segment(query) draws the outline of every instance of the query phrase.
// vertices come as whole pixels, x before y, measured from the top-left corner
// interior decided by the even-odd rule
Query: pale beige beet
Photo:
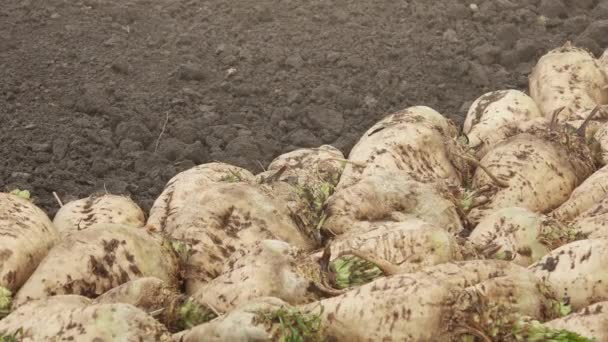
[[[569,222],[575,219],[584,212],[592,208],[608,194],[608,165],[596,171],[574,190],[570,195],[567,201],[562,204],[551,213],[552,216],[564,222]]]
[[[20,341],[28,342],[45,341],[108,341],[115,340],[118,336],[122,340],[128,341],[157,342],[171,342],[171,336],[164,326],[143,311],[129,304],[94,304],[83,306],[46,302],[47,305],[58,305],[62,310],[55,310],[51,313],[43,307],[30,306],[26,305],[18,309],[19,321],[10,319],[0,321],[0,334],[18,334],[18,329],[23,329],[21,333],[23,337]]]
[[[284,201],[276,197],[268,187],[243,183],[216,183],[190,196],[182,206],[172,209],[169,217],[160,228],[173,239],[181,243],[188,252],[185,262],[186,293],[192,294],[203,284],[219,276],[224,263],[234,251],[247,248],[262,239],[273,239],[285,241],[296,247],[306,251],[316,248],[318,244],[316,227],[300,225],[294,220],[294,215]]]
[[[418,274],[400,274],[386,278],[381,278],[339,296],[322,300],[318,303],[308,304],[301,309],[314,313],[320,313],[319,303],[323,308],[321,317],[326,327],[326,335],[330,340],[345,341],[380,341],[385,340],[440,341],[445,340],[449,336],[445,321],[451,317],[453,312],[450,304],[453,300],[456,293],[457,287],[443,282],[438,279]]]
[[[485,340],[494,341],[516,341],[513,336],[517,324],[521,319],[528,318],[540,321],[544,321],[560,317],[564,303],[559,300],[547,289],[545,285],[530,272],[524,272],[491,278],[469,287],[459,293],[454,305],[456,310],[452,325],[463,330],[465,335],[478,337],[483,336]]]
[[[346,341],[392,340],[433,341],[447,341],[453,334],[454,325],[452,320],[456,315],[454,303],[464,288],[492,278],[521,273],[524,268],[508,262],[492,260],[477,260],[442,264],[429,267],[415,273],[399,274],[389,277],[381,278],[336,297],[325,299],[318,302],[299,306],[304,311],[318,314],[323,306],[322,318],[326,337],[331,340]]]
[[[235,342],[264,341],[276,341],[280,339],[280,326],[278,323],[268,322],[264,320],[262,315],[266,312],[270,312],[286,308],[290,308],[289,304],[277,298],[271,297],[262,297],[242,305],[232,311],[211,322],[199,325],[190,329],[173,335],[173,342],[197,342],[201,341],[216,342],[231,341]]]
[[[608,289],[605,285],[608,281],[608,274],[605,270],[605,266],[608,262],[608,239],[589,239],[571,242],[552,251],[529,268],[537,277],[545,282],[553,291],[557,298],[567,299],[575,311],[596,302],[608,300]]]
[[[3,287],[12,292],[17,291],[31,275],[45,256],[58,240],[58,233],[56,228],[45,213],[30,201],[12,194],[0,193],[0,289]]]
[[[470,260],[449,262],[423,268],[423,269],[416,273],[428,276],[444,283],[448,283],[463,289],[486,280],[501,277],[514,277],[526,273],[527,269],[510,261],[487,259],[477,259],[475,260]]]
[[[468,253],[467,249],[459,243],[458,239],[451,233],[439,227],[415,218],[411,218],[400,222],[378,221],[370,224],[367,229],[361,229],[341,235],[328,242],[331,250],[331,261],[349,251],[356,251],[388,262],[398,267],[401,273],[414,272],[429,266],[454,261],[463,260]],[[315,256],[320,257],[320,253]]]
[[[538,132],[519,134],[499,144],[479,162],[508,187],[499,186],[481,167],[476,170],[472,183],[474,189],[486,189],[478,194],[486,199],[486,202],[478,200],[479,204],[468,213],[469,222],[476,223],[494,211],[501,208],[517,206],[541,213],[548,213],[566,201],[574,189],[593,173],[594,167],[590,152],[581,140],[577,140],[575,136],[568,133],[536,131]]]
[[[463,125],[463,131],[467,136],[469,140],[468,146],[475,151],[477,158],[481,158],[499,142],[505,139],[509,131],[507,128],[514,125],[516,126],[525,121],[542,117],[542,114],[533,99],[521,91],[515,90],[500,90],[486,93],[474,101],[468,112]]]
[[[595,133],[593,137],[597,146],[599,156],[598,158],[603,165],[608,164],[608,123],[602,123]],[[608,109],[604,109],[605,112],[608,112]]]
[[[317,262],[304,253],[282,241],[272,240],[262,240],[251,247],[249,251],[240,251],[232,256],[226,263],[220,276],[203,285],[192,295],[192,299],[203,305],[208,305],[223,313],[228,312],[252,300],[262,297],[276,297],[290,304],[301,304],[311,302],[320,298],[322,293],[313,284],[321,281],[321,267]]]
[[[337,185],[344,167],[344,157],[340,151],[329,145],[324,145],[318,148],[299,149],[279,156],[272,161],[268,170],[256,176],[259,183],[269,191],[279,201],[284,203],[299,226],[308,231],[314,231],[314,235],[319,239],[317,227],[323,219],[323,206],[327,199],[334,191]]]
[[[608,195],[575,218],[575,220],[570,224],[573,230],[583,236],[590,239],[601,238],[608,238]]]
[[[106,223],[126,225],[136,228],[143,227],[145,223],[145,216],[141,208],[132,200],[129,197],[109,194],[92,196],[67,203],[58,210],[53,220],[54,224],[62,235],[66,234],[72,231],[86,229],[91,226],[98,223]]]
[[[179,289],[155,277],[143,277],[125,283],[119,286],[113,288],[93,300],[92,304],[99,304],[122,303],[132,305],[140,309],[153,316],[171,331],[179,331],[199,324],[215,317],[214,311],[206,307],[200,306],[184,295],[180,293]]]
[[[352,231],[365,230],[378,221],[402,221],[417,218],[455,234],[459,233],[463,228],[453,196],[446,187],[439,184],[426,184],[411,180],[403,173],[383,170],[379,170],[372,175],[360,180],[357,184],[340,189],[329,198],[325,207],[326,218],[324,222],[323,229],[334,234],[340,235]]]
[[[562,330],[562,329],[574,332],[588,338],[594,338],[598,342],[604,342],[608,341],[608,301],[595,303],[567,316],[550,321],[543,324],[545,327]]]
[[[266,171],[256,176],[259,182],[268,182],[272,177],[276,175],[276,181],[282,181],[294,185],[317,188],[325,184],[329,184],[335,188],[339,180],[345,164],[344,157],[341,151],[330,145],[324,145],[317,148],[308,148],[300,149],[278,156],[271,162]]]
[[[553,249],[571,241],[575,236],[573,230],[558,221],[524,208],[518,207],[506,207],[495,211],[482,219],[467,239],[486,257],[507,260],[523,266],[528,266],[545,255]]]
[[[171,221],[175,218],[169,214],[187,204],[191,196],[201,191],[205,190],[211,185],[219,182],[236,183],[240,182],[251,183],[255,183],[255,176],[245,169],[222,163],[208,163],[193,167],[174,176],[166,185],[162,193],[155,201],[151,209],[146,225],[151,229],[155,229],[160,230],[164,227],[172,224]]]
[[[476,260],[450,263],[433,266],[416,273],[379,279],[370,284],[336,297],[296,307],[295,308],[276,298],[259,298],[247,304],[242,305],[218,319],[174,335],[174,341],[198,341],[202,339],[206,341],[275,341],[281,331],[279,322],[271,324],[260,316],[260,313],[281,309],[296,310],[311,317],[318,315],[321,305],[324,311],[320,328],[322,340],[335,338],[346,341],[366,341],[371,338],[375,340],[385,337],[395,340],[426,338],[437,340],[447,339],[450,335],[444,320],[454,316],[450,304],[458,293],[466,287],[494,277],[518,274],[526,270],[514,264],[495,260]]]
[[[54,246],[35,271],[15,296],[13,306],[18,307],[28,301],[61,294],[78,294],[94,298],[115,287],[131,280],[148,276],[154,276],[176,287],[179,269],[177,256],[169,244],[160,237],[146,231],[127,226],[108,224],[99,224],[84,230],[70,233]]]
[[[566,43],[564,46],[550,51],[540,58],[529,77],[530,94],[546,117],[551,117],[554,112],[563,107],[557,119],[561,122],[585,118],[580,116],[597,106],[608,102],[608,89],[604,89],[608,82],[606,76],[597,60],[589,52]]]
[[[389,115],[367,130],[349,154],[349,160],[343,173],[337,189],[346,188],[369,176],[375,175],[379,170],[397,171],[402,170],[410,179],[425,182],[441,180],[457,185],[461,183],[463,170],[457,169],[453,163],[453,157],[450,153],[450,145],[454,144],[457,132],[454,124],[440,114],[430,108],[422,106],[415,106]]]
[[[83,308],[91,304],[91,299],[78,295],[59,295],[31,301],[21,306],[0,321],[0,336],[3,334],[9,334],[23,328],[23,332],[27,334],[31,330],[39,329],[42,320],[73,309]]]

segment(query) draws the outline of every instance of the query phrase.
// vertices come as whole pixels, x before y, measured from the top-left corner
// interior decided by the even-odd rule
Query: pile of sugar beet
[[[104,192],[63,205],[52,221],[23,190],[0,195],[0,341],[491,341],[608,341],[608,165],[608,79],[608,53],[599,58],[568,43],[543,55],[530,73],[529,94],[516,90],[501,90],[484,94],[472,104],[462,129],[431,108],[417,105],[389,115],[367,130],[347,157],[332,146],[297,150],[277,157],[262,174],[255,175],[242,168],[218,162],[200,165],[176,175],[168,184],[147,215],[129,198]]]

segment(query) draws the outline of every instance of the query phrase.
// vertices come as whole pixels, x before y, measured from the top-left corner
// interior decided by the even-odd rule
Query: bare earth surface
[[[229,162],[257,172],[277,155],[297,148],[331,144],[347,153],[363,131],[387,113],[413,105],[428,105],[460,123],[469,103],[484,92],[504,88],[525,89],[532,62],[548,50],[571,40],[599,54],[608,44],[608,1],[580,0],[480,0],[473,6],[460,0],[308,0],[170,0],[3,0],[0,10],[0,190],[30,189],[37,203],[53,214],[58,207],[51,194],[54,190],[65,201],[100,191],[129,194],[147,209],[171,176],[196,164],[212,161]]]

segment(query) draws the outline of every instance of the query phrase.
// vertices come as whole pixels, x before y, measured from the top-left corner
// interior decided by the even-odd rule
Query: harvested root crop
[[[159,229],[172,237],[184,252],[186,290],[187,294],[193,294],[198,287],[220,275],[225,261],[237,250],[246,250],[260,240],[265,239],[281,240],[305,251],[309,251],[317,247],[319,234],[315,227],[298,225],[287,205],[264,187],[240,183],[216,183],[197,193],[190,196],[187,201],[178,206],[170,208],[169,217]]]
[[[604,238],[608,238],[608,195],[595,205],[579,215],[571,224],[573,231],[580,235],[584,236],[589,239]]]
[[[4,193],[0,193],[0,301],[8,300],[9,294],[17,291],[26,281],[38,266],[41,261],[58,240],[58,231],[46,214],[30,201],[19,196]]]
[[[173,340],[177,342],[188,342],[207,341],[211,342],[230,341],[240,342],[255,341],[304,341],[317,342],[324,341],[324,327],[319,315],[306,313],[294,308],[277,298],[264,297],[242,305],[225,315],[208,323],[200,325],[191,329],[174,335]]]
[[[406,109],[387,116],[370,128],[353,148],[350,153],[348,162],[341,178],[338,189],[346,188],[376,173],[381,170],[396,171],[402,170],[410,179],[422,182],[431,182],[439,180],[444,180],[448,183],[457,185],[461,184],[463,172],[469,172],[459,163],[459,169],[451,162],[456,161],[449,152],[456,148],[456,136],[457,132],[454,124],[440,114],[430,108],[421,106]]]
[[[333,187],[337,185],[346,162],[342,153],[337,149],[329,145],[324,145],[318,148],[313,148],[299,149],[279,156],[270,163],[268,170],[256,176],[259,183],[271,183],[275,181],[281,181],[302,187],[312,187],[317,188],[327,184]]]
[[[529,78],[529,85],[531,97],[535,100],[545,117],[549,117],[560,108],[564,108],[557,119],[561,122],[587,118],[580,115],[597,106],[608,103],[608,91],[605,87],[608,83],[606,76],[599,63],[590,52],[572,45],[568,42],[564,46],[550,51],[538,60]]]
[[[550,321],[541,325],[547,328],[557,330],[565,330],[576,333],[589,339],[593,338],[597,341],[608,341],[608,302],[604,301],[604,302],[595,303],[567,316]]]
[[[326,183],[317,188],[306,186],[292,185],[286,182],[280,181],[267,184],[262,184],[257,187],[276,203],[281,205],[294,223],[300,231],[313,241],[318,242],[322,239],[319,226],[322,222],[324,217],[323,206],[327,199],[334,192],[334,187],[330,184]]]
[[[478,169],[475,173],[473,180],[473,187],[477,193],[476,203],[480,203],[468,213],[468,220],[472,223],[477,223],[484,217],[498,209],[509,207],[522,207],[540,213],[547,213],[566,201],[574,189],[594,172],[594,164],[589,151],[584,142],[575,135],[560,130],[537,130],[533,132],[519,134],[499,144],[484,157],[480,162],[487,170]],[[489,176],[488,171],[501,181],[506,183],[506,187],[496,184],[496,180]]]
[[[598,146],[596,146],[598,157],[599,162],[603,165],[608,164],[608,123],[603,123],[597,130],[594,136],[594,143]],[[607,108],[604,112],[608,112]]]
[[[58,295],[29,302],[13,311],[6,317],[0,321],[0,337],[4,334],[9,335],[14,335],[14,333],[21,329],[23,333],[27,334],[31,330],[39,329],[39,322],[36,317],[44,318],[54,316],[62,312],[85,307],[91,304],[91,299],[78,295]]]
[[[498,277],[486,280],[467,288],[459,294],[456,304],[456,315],[453,319],[451,327],[456,335],[474,337],[487,341],[513,341],[513,331],[525,320],[530,318],[543,321],[563,316],[569,312],[569,306],[555,298],[542,282],[528,272],[524,272],[517,275],[511,275],[507,277]]]
[[[444,263],[424,268],[416,273],[435,279],[443,284],[449,284],[464,289],[468,287],[482,282],[489,279],[500,277],[507,277],[518,276],[526,272],[526,268],[508,261],[488,259],[478,259],[474,260],[459,261]]]
[[[98,304],[121,303],[132,305],[146,312],[154,317],[166,326],[171,331],[175,332],[190,328],[208,321],[216,317],[215,313],[212,309],[198,305],[189,298],[179,293],[178,289],[155,277],[144,277],[127,282],[114,288],[94,299],[91,303]]]
[[[92,196],[67,203],[57,212],[53,220],[54,224],[62,235],[74,231],[86,229],[98,223],[104,223],[117,224],[135,227],[136,228],[143,227],[145,223],[145,216],[142,210],[134,201],[127,197],[109,194]]]
[[[592,151],[597,163],[602,164],[601,156],[601,152],[599,149],[599,144],[595,141],[595,137],[597,133],[601,128],[603,124],[601,121],[591,120],[573,120],[565,123],[566,127],[573,131],[578,131],[582,135],[584,132],[584,137],[587,143]],[[605,107],[602,111],[606,111]],[[590,113],[594,112],[591,109]]]
[[[179,269],[177,256],[169,244],[157,236],[146,231],[127,226],[107,224],[98,224],[87,229],[69,234],[54,246],[35,271],[15,296],[14,307],[19,307],[28,301],[61,294],[79,294],[90,298],[94,298],[115,287],[134,279],[149,276],[157,277],[172,286],[177,286]]]
[[[468,239],[484,257],[497,259],[508,260],[523,266],[527,266],[538,260],[552,250],[577,238],[576,233],[570,228],[556,220],[520,207],[510,207],[497,210],[482,219],[470,235]]]
[[[608,281],[608,275],[605,271],[605,266],[608,262],[608,239],[589,239],[572,242],[552,251],[529,268],[538,278],[543,280],[558,298],[562,298],[568,302],[575,311],[597,302],[608,300],[608,289],[605,285]]]
[[[501,260],[484,259],[486,260],[472,260],[448,262],[422,268],[413,274],[424,276],[429,276],[445,284],[448,284],[464,288],[488,279],[503,276],[519,275],[527,270],[523,267],[510,262]],[[352,256],[352,259],[340,260],[345,257],[340,257],[332,261],[330,265],[334,270],[336,288],[346,288],[364,285],[374,280],[383,276],[389,276],[397,274],[407,274],[404,269],[380,259],[369,258],[365,256],[361,257]]]
[[[330,146],[324,145],[319,148],[311,149],[300,149],[277,157],[270,165],[269,170],[261,174],[257,175],[258,181],[265,190],[270,193],[279,201],[283,202],[287,207],[292,217],[300,227],[314,233],[317,239],[321,239],[317,228],[324,218],[323,207],[326,201],[334,191],[337,185],[344,166],[342,153]]]
[[[284,242],[275,240],[264,240],[252,246],[250,250],[234,254],[227,262],[221,275],[200,287],[198,291],[192,295],[193,300],[205,306],[209,306],[220,312],[224,313],[255,299],[262,297],[275,297],[293,305],[308,303],[319,299],[329,294],[322,291],[326,288],[327,279],[322,272],[321,264],[295,248]]]
[[[367,230],[357,230],[340,236],[329,242],[331,253],[331,260],[348,258],[349,255],[362,255],[388,262],[398,267],[400,273],[415,272],[425,267],[447,262],[462,260],[467,253],[466,249],[454,235],[447,231],[436,226],[414,218],[399,222],[376,222],[370,225]]]
[[[113,340],[117,337],[126,341],[134,340],[141,341],[171,341],[171,336],[164,326],[143,311],[131,305],[125,304],[101,304],[79,305],[78,300],[70,299],[70,304],[66,305],[61,302],[64,296],[60,296],[57,300],[45,301],[43,306],[35,302],[23,306],[0,322],[0,334],[17,336],[21,338],[20,341],[54,341],[58,340],[91,341],[108,341]],[[62,309],[60,311],[55,309],[49,310],[45,308],[50,304]],[[13,315],[20,318],[15,319]]]
[[[538,320],[528,317],[521,317],[516,322],[512,322],[509,332],[504,334],[502,341],[510,342],[525,341],[549,341],[580,342],[595,342],[597,341],[584,336],[583,336],[573,331],[562,329],[555,329],[545,326]],[[482,335],[481,338],[490,338]]]
[[[313,303],[301,306],[302,310],[310,314],[320,315],[325,329],[326,338],[330,340],[343,341],[379,341],[386,340],[437,341],[446,340],[449,335],[445,323],[452,314],[452,304],[457,288],[452,285],[443,283],[431,277],[415,274],[400,274],[391,277],[381,278],[339,296],[322,300],[317,303]]]
[[[174,176],[166,185],[162,193],[155,201],[150,211],[146,226],[150,229],[162,230],[166,226],[172,226],[172,221],[175,217],[173,214],[176,208],[184,207],[191,199],[191,197],[199,192],[207,190],[209,186],[219,182],[230,183],[255,183],[255,176],[245,169],[222,163],[208,163],[193,167]]]
[[[364,230],[368,230],[378,221],[389,221],[397,222],[417,218],[455,234],[459,233],[463,228],[457,207],[454,202],[452,193],[439,184],[426,184],[409,180],[405,173],[379,170],[374,174],[351,186],[340,189],[330,197],[325,206],[326,217],[322,229],[332,234],[337,235]]]
[[[499,142],[505,139],[509,130],[505,128],[516,126],[525,121],[539,118],[543,116],[533,99],[521,91],[515,90],[500,90],[486,93],[474,101],[468,112],[463,125],[463,133],[467,135],[469,147],[474,150],[477,158],[481,158]]]
[[[557,219],[564,222],[568,222],[572,221],[584,212],[592,208],[605,197],[608,195],[608,166],[606,166],[593,173],[590,177],[589,177],[571,193],[567,201],[554,210],[551,215]]]
[[[521,278],[526,272],[525,268],[506,261],[494,260],[474,260],[440,264],[426,268],[416,273],[394,275],[377,279],[372,282],[338,296],[322,300],[318,302],[300,306],[304,312],[320,314],[324,324],[326,338],[341,341],[362,341],[387,339],[392,340],[435,341],[446,341],[459,334],[458,324],[467,319],[466,312],[458,310],[454,305],[459,298],[461,303],[469,304],[459,297],[468,288],[484,282],[491,285],[491,279],[513,278]],[[528,291],[531,297],[537,293],[533,291]],[[536,304],[540,301],[537,297]]]

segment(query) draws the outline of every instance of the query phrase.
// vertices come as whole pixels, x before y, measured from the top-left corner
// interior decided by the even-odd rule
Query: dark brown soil
[[[308,0],[261,0],[239,1],[213,0],[3,0],[0,15],[0,190],[31,189],[38,203],[52,214],[58,209],[51,194],[54,190],[65,201],[105,189],[110,192],[131,194],[146,210],[171,176],[194,165],[216,160],[243,166],[257,172],[274,157],[295,148],[330,143],[347,153],[362,132],[385,114],[412,105],[427,105],[460,122],[469,102],[489,90],[526,87],[528,73],[539,55],[571,39],[599,53],[608,42],[608,1],[589,0],[482,0],[472,9],[469,2],[454,0]],[[541,14],[549,19],[539,20]]]

